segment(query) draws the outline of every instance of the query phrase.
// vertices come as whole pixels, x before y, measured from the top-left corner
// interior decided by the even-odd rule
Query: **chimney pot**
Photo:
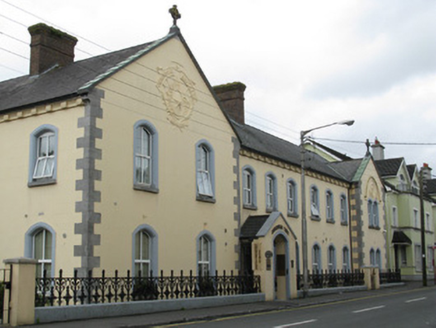
[[[74,48],[77,42],[76,38],[66,33],[45,24],[41,23],[29,27],[28,30],[31,36],[30,75],[36,75],[42,73],[57,64],[61,66],[64,66],[73,62],[74,60]]]
[[[374,144],[371,146],[374,160],[383,160],[385,159],[384,150],[385,147],[381,144],[379,140],[376,137]]]

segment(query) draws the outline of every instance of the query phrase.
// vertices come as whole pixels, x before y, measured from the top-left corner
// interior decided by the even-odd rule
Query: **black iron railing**
[[[388,271],[379,273],[379,278],[380,284],[391,283],[401,282],[401,270],[391,270],[389,269]]]
[[[330,288],[334,287],[338,287],[355,286],[364,285],[364,275],[363,271],[359,270],[349,271],[351,270],[313,270],[312,272],[308,270],[308,279],[309,289]],[[297,286],[298,290],[303,289],[303,275],[298,272],[297,277]]]
[[[256,293],[261,292],[260,285],[260,277],[248,274],[242,274],[234,275],[232,270],[229,275],[224,271],[222,275],[218,275],[198,276],[193,275],[192,271],[185,276],[182,270],[177,277],[172,270],[170,276],[165,276],[162,270],[160,276],[153,276],[152,271],[148,277],[141,277],[141,275],[134,277],[130,276],[129,270],[126,277],[120,277],[117,270],[114,277],[106,277],[104,269],[100,277],[93,277],[90,271],[87,277],[79,277],[76,271],[73,277],[63,277],[61,269],[58,278],[45,277],[36,279],[35,306],[39,307],[47,306],[126,302],[144,300],[182,299],[210,296],[223,296]]]

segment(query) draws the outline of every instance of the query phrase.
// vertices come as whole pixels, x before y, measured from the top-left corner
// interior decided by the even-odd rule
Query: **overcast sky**
[[[372,143],[376,136],[385,147],[385,158],[405,157],[407,164],[429,163],[436,175],[436,0],[278,0],[223,0],[217,1],[195,0],[130,0],[72,1],[50,0],[0,0],[0,81],[28,74],[30,37],[26,27],[41,21],[74,35],[79,39],[76,49],[77,60],[155,40],[167,34],[173,22],[168,10],[176,3],[182,16],[178,23],[183,35],[212,86],[237,81],[243,82],[247,87],[245,95],[246,122],[295,143],[299,144],[299,131],[352,118],[357,122],[352,126],[335,126],[311,133],[319,142],[356,158],[364,156],[366,149],[364,142],[368,138]],[[390,143],[423,145],[395,145]]]

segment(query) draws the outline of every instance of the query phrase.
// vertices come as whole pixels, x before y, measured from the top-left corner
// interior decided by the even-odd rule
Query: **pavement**
[[[233,316],[237,316],[254,313],[269,312],[336,302],[347,301],[362,298],[382,296],[387,294],[411,290],[421,288],[434,288],[436,292],[436,286],[433,280],[428,282],[428,287],[423,287],[421,282],[407,282],[399,284],[393,284],[388,287],[381,288],[380,290],[360,291],[347,292],[332,294],[282,301],[269,301],[246,304],[215,307],[201,309],[185,310],[130,316],[75,321],[46,324],[42,324],[26,327],[49,328],[75,328],[79,327],[84,328],[88,327],[99,328],[128,328],[151,327],[173,324],[175,326],[182,323],[198,321],[204,321]]]

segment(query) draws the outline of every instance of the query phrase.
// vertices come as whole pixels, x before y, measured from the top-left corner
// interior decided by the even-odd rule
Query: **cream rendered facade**
[[[318,270],[342,270],[344,261],[342,251],[345,246],[350,251],[350,243],[348,222],[341,225],[341,211],[340,196],[348,194],[348,183],[314,173],[308,172],[306,179],[306,187],[308,234],[308,261],[310,271],[314,266],[314,255],[313,248],[317,245],[320,249],[320,262],[317,266]],[[247,209],[241,197],[241,214],[242,222],[250,216],[267,213],[266,208],[266,199],[265,180],[268,173],[273,173],[277,180],[277,207],[275,211],[281,212],[296,236],[296,245],[290,245],[290,249],[295,249],[296,257],[293,261],[297,270],[302,270],[301,239],[301,197],[301,171],[299,167],[256,155],[247,151],[241,151],[240,164],[241,169],[248,167],[252,168],[255,173],[256,179],[257,209]],[[296,215],[288,215],[288,196],[287,185],[290,180],[295,183],[297,203]],[[311,217],[310,198],[310,186],[316,186],[319,193],[319,205],[320,213],[319,217]],[[334,221],[330,223],[326,219],[326,194],[328,190],[333,194]],[[329,258],[329,246],[334,248],[334,258]],[[242,180],[240,187],[243,191]]]
[[[74,245],[80,244],[80,237],[74,233],[74,224],[80,222],[80,215],[75,212],[75,204],[82,197],[75,187],[76,181],[81,179],[82,172],[76,169],[76,159],[83,157],[83,150],[76,147],[76,139],[83,137],[83,129],[77,127],[78,120],[84,116],[84,105],[80,97],[66,101],[24,109],[4,115],[0,115],[0,139],[11,142],[0,142],[0,150],[7,160],[0,160],[0,183],[2,187],[0,191],[1,204],[0,209],[0,229],[3,233],[0,239],[0,260],[22,256],[32,257],[31,248],[32,241],[29,235],[35,227],[49,227],[53,233],[53,241],[55,253],[53,260],[56,268],[68,269],[80,266],[80,259],[72,257]],[[49,125],[58,129],[57,147],[58,151],[57,162],[57,183],[38,187],[28,187],[29,170],[33,171],[33,166],[29,167],[30,138],[36,129]]]
[[[200,259],[211,270],[238,270],[238,232],[239,223],[237,195],[237,140],[234,132],[212,93],[209,85],[176,27],[162,40],[147,45],[80,88],[75,97],[56,102],[10,110],[6,113],[0,113],[0,138],[12,141],[0,143],[0,151],[8,155],[7,160],[0,160],[1,203],[0,210],[0,230],[6,232],[0,239],[0,260],[20,256],[34,257],[35,233],[45,230],[52,240],[44,244],[49,258],[50,275],[57,275],[60,268],[64,270],[64,275],[72,275],[74,268],[82,275],[93,269],[97,275],[104,269],[107,275],[113,275],[116,269],[123,275],[128,269],[135,272],[135,240],[143,230],[150,239],[148,268],[157,274],[162,270],[168,275],[171,270],[198,273]],[[27,178],[32,176],[35,165],[31,163],[32,132],[46,126],[55,132],[55,167],[53,179],[47,183],[28,186]],[[153,184],[145,187],[135,185],[135,128],[145,126],[153,137],[151,165]],[[203,144],[207,149],[208,172],[204,173],[209,178],[213,196],[203,197],[198,193],[198,150]],[[206,251],[200,248],[206,238],[208,243]],[[205,258],[199,259],[201,251],[208,252]]]

